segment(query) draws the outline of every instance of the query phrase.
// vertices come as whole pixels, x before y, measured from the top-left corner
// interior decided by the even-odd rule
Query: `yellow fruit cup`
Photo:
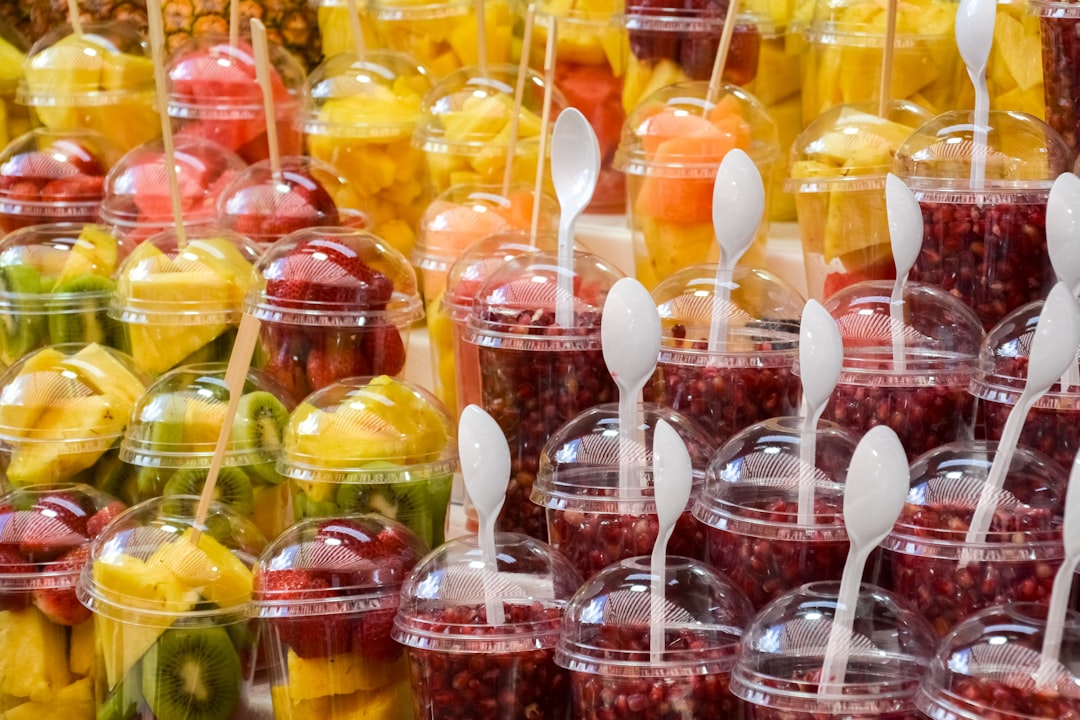
[[[1028,11],[1028,3],[1023,0],[998,0],[993,43],[986,72],[991,109],[1026,113],[1045,120],[1044,88],[1042,54],[1043,41],[1040,36],[1040,17]],[[964,91],[958,107],[974,107],[974,91],[969,82],[961,85]]]
[[[355,52],[356,46],[352,33],[352,28],[345,0],[318,0],[317,20],[322,41],[323,56],[328,59],[338,54]],[[384,47],[381,39],[376,31],[373,13],[369,1],[356,2],[365,48],[373,49]]]
[[[31,127],[29,109],[15,103],[16,92],[23,73],[26,46],[22,38],[0,21],[0,147],[4,147],[12,140],[29,131]]]

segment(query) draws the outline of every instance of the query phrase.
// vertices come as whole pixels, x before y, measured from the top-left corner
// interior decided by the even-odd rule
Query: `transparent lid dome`
[[[539,470],[533,485],[531,500],[544,507],[605,513],[656,513],[652,462],[653,438],[657,423],[663,419],[676,431],[685,444],[690,455],[693,478],[692,496],[697,494],[704,482],[705,472],[715,448],[710,438],[696,425],[679,412],[650,403],[637,405],[642,421],[637,431],[644,444],[634,441],[630,447],[620,441],[620,424],[617,404],[605,404],[588,409],[559,428],[548,439],[541,453]],[[621,459],[631,467],[635,483],[640,486],[629,496],[620,491]]]
[[[662,88],[645,97],[627,117],[612,166],[628,174],[680,178],[714,179],[719,164],[730,150],[738,148],[748,153],[764,176],[781,158],[776,125],[763,104],[752,95],[738,86],[727,84],[721,86],[714,102],[707,100],[708,82],[681,82]]]
[[[106,173],[119,158],[119,152],[100,134],[86,130],[72,130],[60,131],[38,128],[12,140],[0,153],[0,213],[34,217],[39,222],[60,222],[71,216],[84,217],[89,207],[94,215],[103,197]]]
[[[368,232],[343,228],[321,227],[296,231],[283,238],[267,250],[256,265],[256,281],[245,303],[245,310],[261,320],[316,326],[366,326],[387,325],[404,326],[422,317],[423,309],[416,285],[415,272],[400,252]]]
[[[1065,142],[1053,128],[1033,116],[1018,112],[990,111],[986,150],[976,149],[974,117],[972,111],[950,111],[938,116],[918,129],[896,152],[894,170],[913,190],[972,191],[979,189],[999,191],[1048,191],[1057,176],[1069,170],[1071,154]],[[985,155],[985,181],[982,188],[975,188],[970,180],[973,158]]]
[[[598,2],[591,0],[542,0],[537,3],[536,10],[538,14],[561,19],[568,19],[577,23],[608,23],[613,19],[618,20],[625,10],[624,6],[628,4],[625,0],[605,0]],[[558,41],[563,39],[562,26],[560,22]]]
[[[0,95],[10,96],[14,95],[23,73],[26,52],[28,45],[24,37],[11,26],[7,21],[0,19]]]
[[[790,178],[785,181],[785,189],[791,192],[822,192],[843,189],[854,191],[884,188],[885,176],[893,170],[894,157],[898,150],[914,131],[934,118],[928,110],[908,101],[894,100],[889,103],[884,117],[877,114],[877,106],[870,104],[843,104],[828,109],[802,131],[793,143],[789,155]]]
[[[415,569],[403,587],[392,638],[405,646],[437,651],[464,653],[514,653],[555,647],[559,639],[563,613],[572,595],[583,583],[570,562],[550,545],[518,533],[497,533],[495,537],[496,569],[488,568],[475,535],[468,535],[449,541],[426,556]],[[499,599],[504,614],[502,623],[493,623],[487,616],[486,599],[493,596]]]
[[[1033,13],[1041,17],[1068,19],[1080,18],[1080,5],[1072,0],[1030,0],[1030,6]]]
[[[743,645],[730,684],[734,696],[775,711],[861,717],[914,715],[914,694],[936,647],[936,637],[928,623],[906,601],[878,587],[862,584],[855,607],[846,676],[834,694],[818,695],[821,670],[837,606],[838,582],[814,582],[787,592],[761,610],[743,636]]]
[[[481,286],[493,272],[520,255],[542,250],[551,253],[556,252],[557,239],[549,235],[538,239],[535,246],[531,244],[527,235],[515,231],[491,235],[472,244],[449,266],[443,302],[443,307],[459,320],[467,319]],[[582,244],[574,242],[580,250]]]
[[[466,14],[475,6],[468,0],[374,0],[371,4],[371,10],[379,20],[414,22],[424,20],[443,20]]]
[[[858,47],[883,47],[887,14],[884,6],[870,0],[817,0],[808,3],[805,36],[811,42],[851,45]],[[897,9],[896,34],[910,47],[914,40],[937,39],[954,45],[954,27],[958,3],[954,0],[916,0]]]
[[[704,2],[659,5],[648,0],[623,0],[619,5],[625,4],[625,10],[622,17],[625,28],[632,33],[648,33],[653,36],[658,33],[679,33],[694,38],[719,39],[728,10],[729,4],[726,0],[716,0]],[[739,5],[735,33],[752,26],[761,34],[770,34],[776,31],[770,14],[751,3]],[[557,0],[552,0],[552,5],[558,5]]]

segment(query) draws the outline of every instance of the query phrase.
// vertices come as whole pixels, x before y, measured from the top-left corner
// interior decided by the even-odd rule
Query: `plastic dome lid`
[[[60,131],[38,128],[12,140],[0,153],[0,214],[24,215],[40,218],[40,222],[61,221],[73,215],[80,217],[85,216],[89,207],[94,214],[103,197],[106,173],[119,157],[119,152],[100,134],[86,130],[72,130]]]
[[[705,472],[715,448],[710,438],[690,420],[676,411],[651,403],[637,405],[644,421],[638,430],[644,440],[644,445],[634,442],[631,448],[620,442],[618,404],[605,404],[588,409],[559,428],[548,439],[541,453],[539,470],[533,485],[531,501],[547,508],[618,514],[656,513],[652,465],[653,435],[658,422],[663,419],[676,431],[687,447],[693,472],[693,495],[697,494],[704,482]],[[635,478],[635,491],[631,498],[623,498],[620,489],[620,451],[624,451]]]
[[[256,282],[245,302],[245,311],[264,321],[327,327],[392,325],[405,326],[423,316],[423,307],[417,291],[415,272],[401,253],[377,237],[364,231],[343,228],[321,227],[293,232],[270,247],[256,265]]]
[[[884,7],[871,0],[817,0],[810,3],[812,8],[804,34],[808,41],[820,43],[854,45],[858,47],[883,47],[887,14]],[[955,51],[954,27],[958,3],[954,0],[921,0],[898,8],[896,19],[896,36],[909,47],[917,39],[932,39],[950,43]]]
[[[909,101],[895,100],[889,103],[885,116],[878,115],[874,104],[842,104],[828,109],[803,130],[792,145],[789,156],[790,177],[785,181],[785,189],[790,192],[823,192],[841,189],[854,191],[884,188],[886,175],[892,171],[895,153],[917,129],[934,118],[929,111]]]
[[[1065,142],[1053,128],[1033,116],[1018,112],[990,111],[985,164],[985,181],[981,189],[996,191],[1048,191],[1057,176],[1070,169],[1070,152]],[[913,190],[942,191],[974,191],[970,179],[972,161],[976,154],[973,138],[975,133],[974,117],[972,111],[950,111],[938,116],[918,129],[897,151],[893,169]]]
[[[555,647],[559,638],[564,608],[583,582],[570,562],[550,545],[518,533],[496,533],[495,540],[497,569],[488,569],[475,535],[465,536],[449,541],[426,556],[417,566],[403,587],[392,637],[404,646],[444,652],[481,653],[503,653],[526,652]],[[485,608],[486,592],[497,597],[505,613],[502,624],[490,623]]]
[[[728,151],[737,148],[747,151],[764,176],[781,157],[776,125],[761,102],[739,86],[722,84],[714,102],[707,101],[708,83],[703,81],[679,83],[662,88],[645,97],[627,117],[613,163],[615,168],[631,175],[706,179],[713,180],[720,163]]]
[[[376,18],[383,21],[404,21],[437,20],[457,17],[468,13],[475,5],[469,0],[438,0],[434,2],[421,0],[374,0],[370,7]]]
[[[674,33],[689,34],[694,38],[704,36],[718,39],[722,31],[729,4],[723,0],[703,3],[687,3],[676,6],[659,6],[647,0],[624,0],[626,6],[622,16],[624,26],[629,31],[639,33]],[[736,33],[749,26],[764,34],[771,34],[776,31],[773,21],[768,13],[748,3],[739,7],[736,19]],[[585,13],[587,19],[591,14]],[[621,7],[614,12],[622,11]]]
[[[761,610],[743,636],[743,646],[731,679],[731,689],[736,698],[780,712],[871,717],[912,714],[918,683],[934,652],[937,639],[927,621],[905,601],[876,586],[862,584],[855,607],[846,678],[835,694],[818,695],[819,677],[837,607],[838,582],[814,582],[787,592]]]
[[[1032,12],[1041,17],[1072,19],[1080,17],[1080,5],[1071,0],[1030,0],[1030,7]]]

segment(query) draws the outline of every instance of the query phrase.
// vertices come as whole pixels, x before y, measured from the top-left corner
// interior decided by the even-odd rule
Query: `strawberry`
[[[34,605],[52,622],[60,625],[75,626],[90,619],[92,613],[78,601],[75,591],[75,579],[90,557],[90,546],[85,544],[66,553],[47,569],[51,573],[70,575],[70,581],[56,587],[40,587],[35,589],[32,594]]]
[[[34,504],[31,509],[43,515],[58,517],[73,530],[85,537],[87,536],[87,522],[90,516],[96,512],[89,500],[76,494],[58,492],[39,498]]]
[[[4,194],[8,199],[19,202],[36,202],[40,200],[40,189],[38,183],[32,180],[20,179],[11,184],[6,190]]]
[[[102,197],[104,190],[104,177],[98,176],[77,175],[53,180],[44,185],[41,190],[41,200],[46,201],[61,201],[71,199],[82,199],[86,198],[93,199]]]
[[[94,152],[72,139],[64,138],[57,138],[51,142],[50,152],[63,157],[68,165],[80,174],[90,176],[99,176],[104,177],[107,173],[108,169]]]
[[[126,510],[126,504],[117,500],[111,502],[91,516],[87,522],[87,534],[90,539],[96,538],[103,530],[108,523],[118,515]]]
[[[361,343],[363,353],[370,362],[371,374],[396,376],[404,369],[406,351],[399,330],[393,325],[379,325],[364,333]]]
[[[305,617],[274,618],[269,621],[281,642],[287,645],[300,657],[305,659],[329,657],[347,651],[350,640],[349,623],[345,614],[335,615],[318,614]],[[337,594],[323,574],[301,570],[289,569],[257,572],[255,578],[256,592],[276,602],[289,603],[311,602],[336,597]]]
[[[362,340],[358,343],[356,333],[336,333],[327,337],[324,343],[315,346],[309,351],[307,359],[307,374],[313,389],[318,390],[344,378],[369,375],[373,372],[366,353],[362,350]]]
[[[7,546],[0,546],[0,587],[3,587],[3,575],[23,575],[34,572],[35,569],[17,549]],[[0,592],[0,610],[17,610],[25,608],[30,602],[31,597],[29,593],[17,590]]]
[[[391,636],[396,609],[388,608],[366,612],[354,623],[352,642],[352,651],[370,660],[385,662],[392,662],[401,656],[403,648],[394,641]]]

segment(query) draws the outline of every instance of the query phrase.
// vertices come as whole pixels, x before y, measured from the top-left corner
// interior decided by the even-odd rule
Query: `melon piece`
[[[474,208],[444,201],[435,201],[429,208],[427,214],[430,219],[425,235],[427,248],[433,255],[455,258],[477,241],[491,234],[510,230],[510,224],[504,216],[491,209],[484,212],[477,212]]]
[[[18,698],[24,698],[37,703],[50,703],[61,690],[70,684],[71,679],[68,667],[65,628],[49,621],[34,606],[19,611],[0,611],[0,693]]]

